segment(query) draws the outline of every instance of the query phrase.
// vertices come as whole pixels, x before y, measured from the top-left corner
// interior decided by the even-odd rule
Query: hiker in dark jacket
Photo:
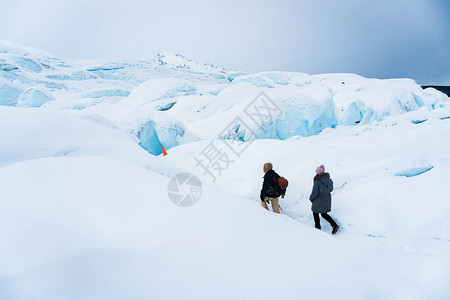
[[[267,203],[271,203],[272,209],[274,213],[280,213],[279,200],[278,201],[279,189],[277,180],[280,176],[272,169],[273,167],[271,163],[264,163],[263,170],[264,174],[265,172],[263,185],[260,196],[261,202],[261,206],[268,210],[269,210]]]
[[[312,203],[311,211],[313,211],[313,215],[315,224],[315,228],[321,229],[319,214],[320,213],[323,218],[329,222],[332,227],[332,234],[334,234],[338,231],[339,227],[333,219],[327,213],[331,211],[331,192],[333,189],[333,182],[330,177],[329,173],[325,173],[325,167],[322,165],[316,168],[316,174],[314,178],[314,183],[312,192],[309,199]]]

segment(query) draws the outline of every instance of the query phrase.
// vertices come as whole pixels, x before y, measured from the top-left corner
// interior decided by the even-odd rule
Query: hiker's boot
[[[336,224],[334,227],[333,225],[332,234],[336,234],[339,228],[339,225]]]

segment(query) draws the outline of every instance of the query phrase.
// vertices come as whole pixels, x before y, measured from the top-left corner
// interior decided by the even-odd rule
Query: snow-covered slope
[[[223,80],[224,77],[231,82],[235,78],[246,74],[239,71],[235,71],[217,67],[213,64],[201,64],[191,60],[187,58],[180,54],[175,54],[168,52],[163,51],[158,53],[156,58],[153,60],[153,64],[168,67],[172,69],[181,70],[186,70],[189,72],[200,74],[210,74],[211,76],[215,75],[218,80]]]
[[[450,267],[449,254],[414,252],[389,248],[345,232],[335,237],[286,216],[268,213],[255,202],[216,189],[204,188],[201,201],[187,209],[177,207],[165,199],[168,179],[149,171],[106,158],[63,158],[59,157],[33,160],[0,169],[2,199],[15,199],[3,202],[0,216],[0,236],[5,243],[0,243],[2,266],[0,273],[0,298],[9,300],[46,299],[271,299],[391,299],[443,299],[450,292],[447,283]],[[271,284],[260,284],[269,280]]]
[[[0,106],[0,167],[28,160],[45,157],[97,156],[114,158],[168,175],[176,175],[177,168],[150,155],[142,148],[136,147],[137,143],[136,138],[119,129],[108,120],[98,115],[79,114],[78,112],[56,111],[38,110],[30,108],[13,108]]]
[[[160,53],[153,62],[85,60],[64,60],[47,53],[2,41],[0,45],[0,254],[0,300],[77,299],[443,299],[450,298],[450,206],[446,176],[450,169],[450,102],[448,97],[433,89],[423,89],[410,79],[371,80],[354,74],[332,74],[310,75],[301,73],[273,72],[245,74],[191,61],[180,55]],[[342,227],[336,236],[330,235],[331,227],[322,219],[322,231],[314,229],[309,199],[315,167],[324,163],[335,184],[331,214]],[[290,181],[286,197],[281,199],[282,215],[263,210],[259,201],[263,163],[268,161]],[[169,200],[167,189],[171,177],[181,172],[194,173],[203,183],[201,199],[189,208],[178,207]],[[169,151],[167,156],[160,155],[163,146]]]

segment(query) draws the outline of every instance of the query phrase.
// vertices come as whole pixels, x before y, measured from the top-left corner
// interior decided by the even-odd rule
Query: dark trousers
[[[337,225],[335,221],[333,220],[331,216],[330,216],[326,213],[321,213],[321,216],[330,223],[331,226],[333,227]],[[319,229],[321,228],[320,222],[319,213],[317,213],[313,212],[314,221],[315,223],[315,227]]]

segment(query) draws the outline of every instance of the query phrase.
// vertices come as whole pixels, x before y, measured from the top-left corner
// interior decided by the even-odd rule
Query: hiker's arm
[[[266,193],[269,187],[269,181],[265,176],[264,179],[263,184],[260,196],[261,201],[264,201],[264,197],[266,196]]]
[[[264,201],[265,197],[265,193],[264,195],[263,191],[261,191],[260,196],[260,200],[263,201]]]

